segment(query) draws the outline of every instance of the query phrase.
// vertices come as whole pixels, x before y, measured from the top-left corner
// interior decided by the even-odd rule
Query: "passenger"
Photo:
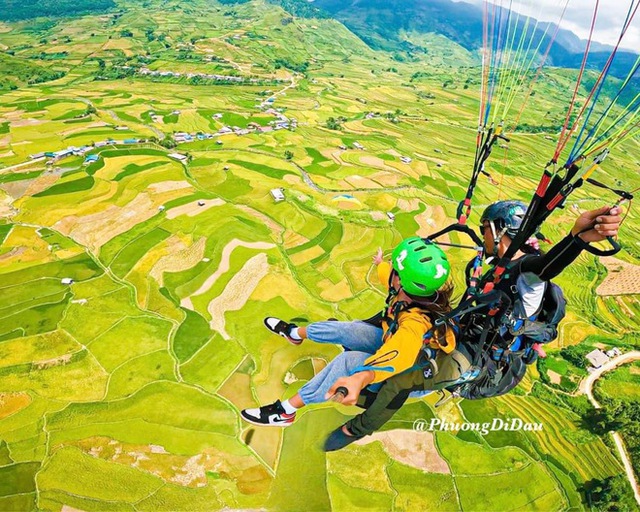
[[[241,412],[243,419],[256,425],[285,426],[292,424],[298,410],[306,405],[327,401],[341,387],[343,392],[342,400],[344,404],[355,404],[362,389],[370,385],[376,385],[413,367],[424,344],[424,335],[431,331],[434,319],[450,310],[452,287],[449,283],[450,265],[444,252],[434,243],[414,237],[403,241],[393,250],[391,263],[383,261],[381,249],[374,258],[380,282],[388,286],[388,294],[383,312],[366,321],[341,322],[335,321],[316,322],[303,327],[272,317],[265,318],[266,328],[298,346],[305,338],[315,342],[341,345],[346,349],[307,383],[292,398],[256,408],[246,409]],[[456,346],[454,332],[445,325],[429,342],[435,351],[452,352]]]

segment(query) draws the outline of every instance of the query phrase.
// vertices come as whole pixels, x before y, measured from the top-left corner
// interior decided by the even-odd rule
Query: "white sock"
[[[294,340],[302,340],[302,339],[299,334],[299,328],[297,327],[293,328],[292,328],[289,334],[289,337]]]
[[[281,402],[281,404],[287,414],[292,414],[296,412],[297,408],[292,405],[291,404],[289,400],[286,400]]]

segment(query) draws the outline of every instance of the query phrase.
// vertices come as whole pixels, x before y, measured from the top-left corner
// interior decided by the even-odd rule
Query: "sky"
[[[593,40],[603,43],[615,45],[619,37],[622,26],[630,6],[631,0],[599,0],[598,15]],[[591,23],[593,16],[596,0],[570,0],[561,27],[571,31],[583,39],[588,38]],[[540,20],[557,23],[559,19],[566,0],[513,0],[512,9]],[[623,39],[621,47],[640,53],[640,8]],[[511,0],[499,0],[494,3],[508,8]],[[482,5],[484,0],[456,0]],[[633,0],[635,5],[640,0]]]

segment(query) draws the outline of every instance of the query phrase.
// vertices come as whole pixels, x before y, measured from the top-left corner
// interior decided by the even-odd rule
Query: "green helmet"
[[[404,240],[395,248],[392,254],[392,265],[399,277],[402,288],[410,295],[421,297],[427,297],[433,295],[448,279],[450,272],[450,265],[444,252],[433,242],[417,237],[412,237]]]

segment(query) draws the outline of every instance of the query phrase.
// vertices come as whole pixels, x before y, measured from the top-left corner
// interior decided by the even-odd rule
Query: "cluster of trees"
[[[53,60],[64,59],[69,55],[67,51],[60,52],[56,52],[50,53],[41,52],[37,55],[31,56],[31,58],[41,60]]]
[[[560,354],[563,358],[575,366],[579,368],[586,368],[588,363],[586,359],[586,355],[592,350],[592,347],[580,344],[562,348]]]
[[[636,473],[640,473],[640,403],[634,401],[614,399],[601,393],[598,387],[596,387],[596,392],[598,399],[604,406],[600,409],[594,409],[588,412],[585,418],[585,422],[594,433],[602,435],[610,431],[615,431],[620,433],[623,437],[633,466]]]
[[[7,90],[11,91],[16,90],[18,87],[15,83],[5,78],[1,78],[3,79],[0,79],[0,91],[5,90]]]
[[[112,66],[109,68],[102,68],[96,76],[94,80],[114,80],[128,78],[134,76],[136,72],[135,68],[130,67]]]
[[[156,40],[160,42],[165,42],[166,38],[166,34],[155,34],[153,28],[147,28],[145,31],[145,36],[148,42],[152,42]]]
[[[42,83],[51,81],[59,79],[65,76],[66,73],[64,71],[60,71],[44,70],[44,72],[40,72],[34,76],[28,79],[27,83],[30,85]]]
[[[412,74],[410,81],[412,82],[421,78],[425,78],[431,76],[431,74],[427,72],[419,71]]]
[[[18,2],[11,0],[0,0],[0,20],[5,21],[15,21],[29,19],[39,17],[60,16],[72,16],[95,12],[102,12],[113,9],[116,5],[113,0],[34,0],[27,2]]]
[[[402,110],[398,108],[393,112],[386,112],[384,115],[385,118],[389,120],[397,119],[400,116],[406,116],[406,112],[402,111]]]
[[[278,5],[294,16],[305,18],[327,18],[328,14],[316,7],[310,2],[307,0],[267,0],[270,4]]]
[[[636,503],[628,482],[624,476],[619,475],[600,480],[591,480],[585,483],[582,490],[584,492],[588,502],[593,509],[602,512],[631,512],[637,510]]]
[[[342,117],[335,118],[333,117],[329,117],[326,123],[326,127],[332,130],[340,130],[342,129],[342,125],[346,120],[346,118]]]
[[[69,36],[64,36],[58,39],[54,38],[53,41],[55,42],[59,42],[67,44],[68,43],[72,42],[72,38]],[[50,41],[46,38],[41,38],[39,41],[40,44],[46,44]]]
[[[169,137],[165,137],[165,138],[159,141],[151,141],[159,144],[167,149],[172,149],[176,147],[176,145],[177,145],[173,139]]]
[[[558,127],[556,126],[532,125],[528,123],[519,123],[515,128],[514,132],[539,133],[549,133],[553,134],[558,132]]]
[[[296,63],[289,60],[285,58],[277,58],[275,61],[275,69],[285,68],[301,73],[306,73],[309,66],[309,62],[305,61],[301,63]]]
[[[53,70],[36,65],[31,62],[17,58],[14,58],[9,55],[0,54],[0,75],[2,75],[3,89],[7,89],[12,90],[16,89],[19,83],[24,83],[32,85],[47,82],[61,78],[67,74],[63,71]]]

